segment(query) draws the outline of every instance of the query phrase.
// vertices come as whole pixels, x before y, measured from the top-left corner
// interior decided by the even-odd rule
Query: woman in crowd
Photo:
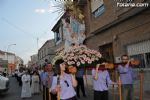
[[[58,75],[53,77],[53,81],[51,89],[51,91],[54,95],[55,94],[60,91],[60,100],[76,100],[76,93],[74,89],[74,87],[78,86],[77,85],[77,82],[74,76],[70,74],[65,73],[66,65],[62,59],[60,59],[56,61],[55,66],[57,69],[57,73]]]
[[[40,82],[38,74],[36,71],[34,71],[32,77],[32,85],[31,86],[32,94],[39,94],[39,80]]]

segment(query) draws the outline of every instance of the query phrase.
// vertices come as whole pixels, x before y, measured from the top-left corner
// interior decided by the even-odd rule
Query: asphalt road
[[[10,79],[10,88],[6,94],[0,94],[0,100],[42,100],[42,94],[38,95],[33,95],[32,98],[25,99],[21,99],[20,95],[21,97],[21,87],[19,87],[17,80],[13,77],[12,77],[8,79]],[[81,95],[81,97],[77,99],[80,100],[92,100],[92,95],[91,97],[92,94],[88,92],[90,91],[86,91],[88,95],[87,96],[86,98]]]
[[[21,96],[21,87],[19,87],[17,80],[13,77],[11,77],[10,80],[10,87],[9,91],[5,94],[0,94],[0,100],[42,100],[42,93],[38,95],[33,95],[32,98],[26,99],[21,99],[20,94]],[[86,98],[82,97],[82,94],[81,97],[77,99],[79,100],[93,100],[93,91],[91,86],[87,86],[85,89],[87,96]],[[113,93],[117,93],[118,92],[114,91],[111,90],[109,94],[109,100],[119,100],[118,98],[119,96],[112,95]],[[149,92],[148,94],[147,92],[147,96],[144,91],[145,96],[144,94],[143,99],[143,100],[150,100],[149,98],[150,98],[150,96],[148,95],[149,93],[150,94]],[[138,100],[137,98],[136,100]]]
[[[21,97],[21,87],[19,87],[17,80],[15,78],[11,77],[10,80],[10,87],[9,91],[5,94],[0,94],[0,100],[42,100],[42,94],[37,95],[33,95],[32,98],[28,99],[21,99],[20,95]]]

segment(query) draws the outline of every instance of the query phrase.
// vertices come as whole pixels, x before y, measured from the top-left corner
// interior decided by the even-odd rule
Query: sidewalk
[[[85,89],[87,96],[86,98],[82,97],[79,99],[77,100],[93,100],[93,94],[92,83],[92,79],[91,75],[87,75],[88,79],[87,77],[87,81],[88,85],[86,85],[86,81],[84,78],[85,88]],[[150,80],[149,82],[148,77],[145,77],[145,79],[143,83],[144,84],[143,87],[143,100],[150,100],[150,85],[149,87]],[[115,88],[110,88],[109,91],[109,100],[119,100],[119,95],[118,88],[113,89]],[[138,79],[137,81],[135,81],[134,87],[135,93],[134,91],[135,99],[135,100],[139,100],[140,92],[139,93],[140,89],[140,84],[138,83],[140,83]],[[149,76],[149,75],[150,74],[146,75]]]
[[[93,93],[92,86],[89,86],[85,88],[85,89],[87,96],[86,98],[81,95],[81,97],[77,99],[80,100],[93,100]],[[119,100],[119,97],[118,88],[116,89],[109,89],[109,100]],[[146,91],[144,92],[143,93],[143,100],[150,100],[150,91]],[[141,93],[137,92],[135,94],[135,100],[139,100],[139,96],[141,96],[139,94]]]

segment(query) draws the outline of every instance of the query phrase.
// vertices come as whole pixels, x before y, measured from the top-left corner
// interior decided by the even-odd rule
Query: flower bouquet
[[[95,50],[92,50],[88,48],[84,45],[74,45],[76,46],[72,46],[68,49],[69,50],[65,52],[64,50],[65,49],[61,47],[61,48],[56,51],[56,55],[53,59],[52,62],[53,66],[55,62],[57,59],[63,59],[66,63],[70,69],[67,70],[70,70],[72,73],[72,67],[77,67],[77,69],[82,68],[86,68],[90,70],[92,68],[96,66],[96,64],[100,64],[107,61],[104,60],[106,59],[103,59],[101,54],[99,54],[101,53]],[[113,69],[113,66],[110,64],[104,64],[106,65],[102,65],[101,64],[100,69]]]
[[[102,56],[98,51],[94,50],[92,50],[88,48],[84,45],[79,45],[81,46],[76,45],[71,47],[70,47],[68,51],[64,53],[64,54],[63,58],[66,63],[70,66],[75,66],[79,68],[82,67],[96,66],[97,63],[100,63],[100,58],[101,60]]]

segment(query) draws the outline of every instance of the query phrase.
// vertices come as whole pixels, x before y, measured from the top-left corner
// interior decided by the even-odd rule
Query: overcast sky
[[[9,52],[13,52],[14,53],[23,59],[26,64],[29,59],[30,61],[30,56],[36,53],[37,53],[38,48],[40,48],[44,42],[55,37],[54,36],[53,32],[51,32],[51,29],[58,19],[58,13],[52,13],[57,10],[53,7],[51,7],[55,4],[54,0],[0,0],[0,50],[6,51],[8,47],[8,45],[12,44],[16,44],[17,45],[12,45],[8,50]],[[37,38],[39,38],[38,45],[37,47]]]

